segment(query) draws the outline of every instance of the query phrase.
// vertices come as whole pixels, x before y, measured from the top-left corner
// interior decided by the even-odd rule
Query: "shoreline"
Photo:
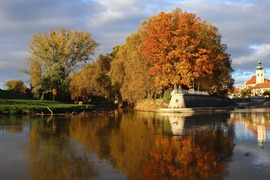
[[[143,106],[145,107],[135,107],[134,109],[138,110],[139,111],[145,111],[163,113],[189,113],[214,112],[227,112],[240,109],[246,109],[265,108],[270,108],[270,101],[265,101],[263,102],[246,102],[236,103],[232,105],[228,106],[220,107],[204,107],[184,108],[180,108],[172,109],[174,108],[169,108],[163,105],[158,105],[154,106],[153,104],[145,105]]]

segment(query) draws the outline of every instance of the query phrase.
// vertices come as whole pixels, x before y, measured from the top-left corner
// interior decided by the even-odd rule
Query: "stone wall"
[[[206,95],[201,95],[183,94],[172,94],[172,97],[169,106],[169,108],[174,109],[184,108],[203,107],[222,107],[229,106],[230,104],[230,99],[226,98],[219,97]]]

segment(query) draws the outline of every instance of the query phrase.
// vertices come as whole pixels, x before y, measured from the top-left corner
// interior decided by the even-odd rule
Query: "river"
[[[165,114],[131,111],[124,112],[118,111],[108,113],[86,115],[45,117],[33,116],[0,116],[0,171],[1,179],[11,180],[36,179],[123,179],[269,179],[270,175],[270,109],[248,109],[229,112],[190,114]]]

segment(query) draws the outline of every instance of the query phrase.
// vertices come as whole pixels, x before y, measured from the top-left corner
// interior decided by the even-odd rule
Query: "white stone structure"
[[[169,105],[169,108],[172,109],[186,108],[185,105],[184,98],[184,94],[182,93],[177,92],[179,93],[174,93],[170,94],[172,95]]]

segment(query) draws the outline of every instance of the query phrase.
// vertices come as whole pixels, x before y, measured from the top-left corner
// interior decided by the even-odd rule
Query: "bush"
[[[168,104],[170,102],[171,96],[171,91],[170,90],[166,90],[163,94],[163,97],[162,98],[164,102]]]

